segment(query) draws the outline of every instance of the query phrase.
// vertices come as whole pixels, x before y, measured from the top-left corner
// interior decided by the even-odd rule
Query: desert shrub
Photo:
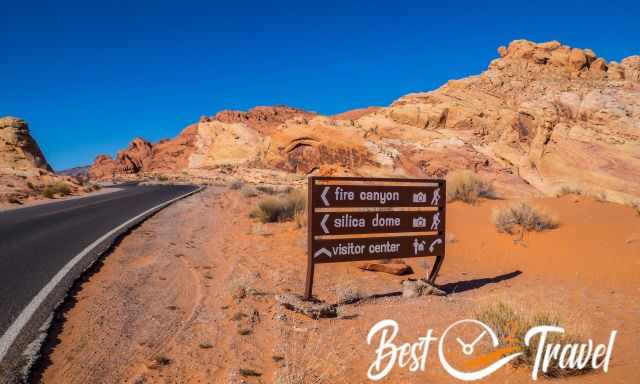
[[[298,213],[304,212],[306,204],[306,198],[304,193],[300,191],[293,191],[285,196],[279,197],[270,196],[265,198],[260,201],[255,209],[251,212],[250,216],[264,223],[271,222],[280,222],[293,220]]]
[[[71,189],[67,183],[63,182],[58,182],[48,186],[44,188],[42,192],[42,196],[46,198],[53,198],[57,194],[65,196],[71,194]]]
[[[460,200],[467,203],[474,203],[481,197],[491,198],[495,196],[495,192],[491,183],[480,176],[468,170],[451,172],[447,178],[447,201],[451,201]]]
[[[556,197],[559,197],[567,195],[584,195],[585,191],[579,187],[570,185],[567,185],[562,187],[555,193]]]
[[[308,327],[308,323],[291,318],[292,326],[280,327],[280,335],[277,339],[273,351],[275,355],[272,359],[280,361],[280,367],[274,372],[275,384],[324,384],[342,382],[339,378],[344,376],[353,367],[358,355],[353,353],[352,343],[349,339],[344,337],[345,332],[354,336],[361,334],[361,329],[355,326],[346,330],[342,327],[323,327],[319,329],[310,329],[305,332],[300,332],[296,329]],[[320,360],[318,356],[324,356]]]
[[[358,302],[364,298],[364,294],[359,290],[352,287],[345,287],[338,291],[337,295],[338,303],[341,304],[350,304]]]
[[[243,185],[240,190],[241,195],[244,197],[248,198],[250,197],[254,197],[258,195],[258,191],[253,186],[249,185]]]
[[[169,180],[169,178],[167,176],[163,175],[158,175],[157,178],[157,180],[161,182],[165,182]]]
[[[475,314],[475,318],[494,330],[502,346],[519,347],[523,354],[511,362],[513,366],[534,367],[538,344],[537,339],[533,339],[527,347],[524,342],[525,335],[531,328],[542,325],[555,326],[560,326],[560,322],[557,317],[545,312],[530,314],[518,312],[507,304],[500,302],[483,308]],[[576,368],[560,369],[557,360],[552,360],[547,372],[540,372],[548,377],[560,377],[581,374],[587,372],[592,368],[588,366],[582,369]],[[566,345],[567,344],[580,343],[580,337],[570,333],[549,333],[546,344],[551,343]]]
[[[256,187],[257,190],[263,193],[271,195],[281,194],[285,194],[289,193],[294,190],[293,189],[292,187],[288,186],[278,186],[261,184]]]
[[[294,221],[296,225],[296,228],[302,228],[306,226],[307,224],[307,216],[303,209],[302,211],[297,212],[294,217]]]
[[[53,198],[55,194],[54,193],[52,189],[48,187],[46,187],[41,193],[43,197],[48,198]]]
[[[34,190],[32,189],[36,189],[34,185],[32,184],[34,183],[28,182],[27,181],[27,186],[28,188]]]
[[[594,196],[593,196],[596,201],[601,202],[606,202],[607,200],[607,194],[605,191],[602,191],[595,193]]]
[[[558,226],[557,220],[552,216],[543,210],[539,208],[532,206],[525,202],[521,202],[495,209],[492,211],[492,220],[498,230],[505,233],[513,234],[515,227],[520,227],[525,231],[542,231],[546,229],[552,229]]]
[[[275,188],[273,186],[269,185],[259,185],[255,188],[259,191],[266,194],[272,195],[277,193]]]
[[[242,180],[236,179],[230,182],[232,183],[229,184],[229,188],[233,190],[238,190],[242,188],[243,184]]]

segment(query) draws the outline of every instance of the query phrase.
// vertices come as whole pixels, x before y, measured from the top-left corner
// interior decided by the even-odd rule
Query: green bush
[[[255,209],[251,212],[250,216],[257,219],[263,223],[274,222],[281,222],[293,220],[297,214],[304,212],[306,205],[306,200],[305,193],[301,191],[293,191],[285,196],[279,197],[270,196],[265,198],[260,201]]]

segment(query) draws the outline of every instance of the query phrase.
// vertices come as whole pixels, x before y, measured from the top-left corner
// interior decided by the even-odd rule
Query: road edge
[[[30,367],[35,361],[37,356],[33,356],[17,364],[7,364],[5,359],[12,354],[24,355],[25,351],[29,350],[31,355],[37,355],[41,347],[32,345],[41,338],[40,343],[44,340],[41,335],[48,331],[51,316],[64,301],[67,295],[68,289],[63,292],[62,297],[54,306],[52,311],[43,322],[37,323],[35,337],[31,337],[25,348],[20,351],[12,351],[14,345],[26,328],[34,320],[34,316],[43,305],[66,278],[76,269],[76,276],[72,278],[68,288],[78,279],[101,257],[107,254],[115,243],[132,229],[171,204],[200,192],[205,189],[206,185],[201,185],[194,190],[157,205],[115,227],[89,245],[65,264],[41,290],[31,300],[0,338],[0,372],[7,370],[8,373],[17,369],[21,371],[22,381],[29,373]],[[95,258],[88,263],[78,272],[77,268],[91,253],[95,253]],[[4,379],[11,379],[3,374]],[[98,248],[102,248],[99,252],[95,252]],[[0,382],[4,382],[1,376]]]

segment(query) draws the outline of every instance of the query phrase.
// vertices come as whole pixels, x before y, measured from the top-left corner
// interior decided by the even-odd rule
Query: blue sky
[[[0,63],[0,115],[14,115],[28,120],[33,134],[55,170],[91,163],[98,153],[113,154],[138,135],[152,141],[174,136],[184,127],[204,114],[211,115],[222,109],[247,109],[257,105],[286,104],[328,114],[371,105],[386,105],[406,93],[434,89],[448,79],[480,73],[497,54],[496,48],[514,39],[525,38],[536,41],[558,40],[573,47],[592,48],[598,55],[614,61],[640,52],[640,2],[482,2],[439,2],[432,6],[426,1],[363,1],[359,2],[251,1],[202,2],[128,1],[50,1],[42,2],[1,0],[0,46],[4,55]]]

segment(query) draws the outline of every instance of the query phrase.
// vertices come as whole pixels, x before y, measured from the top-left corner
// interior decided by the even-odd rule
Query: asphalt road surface
[[[10,348],[15,356],[21,348],[8,344],[7,340],[27,344],[35,335],[35,330],[21,331],[24,335],[8,338],[8,330],[15,332],[17,323],[25,320],[24,312],[28,312],[30,303],[47,286],[51,286],[55,276],[80,255],[84,259],[75,268],[65,273],[65,277],[49,296],[29,318],[32,327],[39,328],[63,297],[66,291],[86,267],[108,248],[117,236],[125,232],[127,228],[123,228],[107,238],[97,247],[96,241],[124,223],[164,203],[197,190],[198,186],[146,186],[126,185],[120,191],[0,212],[0,344],[0,361],[4,350],[8,358]],[[141,221],[141,217],[127,227]],[[84,255],[90,245],[92,250]]]

